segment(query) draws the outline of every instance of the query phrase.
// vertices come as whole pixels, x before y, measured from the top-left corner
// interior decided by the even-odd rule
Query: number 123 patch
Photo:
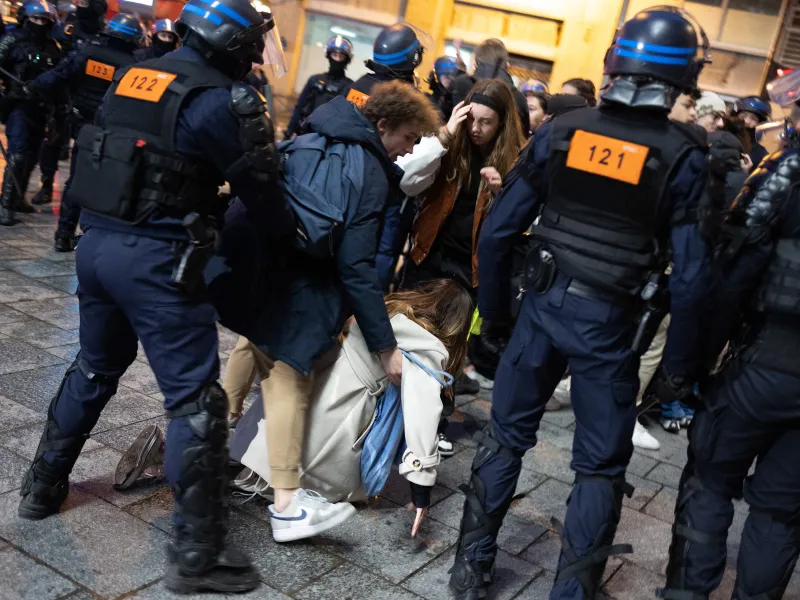
[[[573,136],[567,158],[567,167],[632,184],[637,186],[649,151],[647,147],[605,136],[578,130]]]

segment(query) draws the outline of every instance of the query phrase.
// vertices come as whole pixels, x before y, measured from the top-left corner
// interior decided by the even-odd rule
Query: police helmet
[[[57,3],[57,10],[59,13],[70,14],[76,12],[76,7],[74,3],[70,1],[63,1]]]
[[[520,87],[520,91],[524,94],[540,93],[549,94],[549,88],[547,84],[539,80],[535,79],[527,79]]]
[[[144,29],[136,16],[126,13],[118,13],[108,22],[105,32],[108,36],[124,41],[137,47],[141,46],[146,36]]]
[[[286,72],[286,65],[279,33],[272,14],[266,6],[260,4],[261,12],[248,0],[190,0],[183,8],[176,25],[176,29],[181,38],[185,40],[190,32],[198,36],[209,48],[211,52],[237,61],[249,71],[253,63],[271,65],[274,75],[279,76]]]
[[[771,108],[769,104],[761,98],[757,96],[751,96],[740,99],[736,102],[734,110],[736,114],[743,112],[749,112],[755,114],[761,123],[769,121],[771,117]]]
[[[702,27],[687,11],[669,6],[655,6],[639,12],[623,24],[617,32],[613,43],[606,53],[604,74],[611,77],[620,76],[637,76],[665,82],[681,90],[695,88],[701,71],[705,64],[710,61],[708,39]]]
[[[154,22],[151,29],[153,35],[164,32],[173,34],[177,39],[178,35],[175,28],[175,23],[170,19],[159,19]]]
[[[106,0],[76,0],[76,14],[79,20],[86,20],[95,21],[103,18],[108,8]]]
[[[413,72],[422,61],[424,48],[420,41],[414,28],[405,23],[399,23],[383,29],[375,41],[373,51],[373,62],[396,72]]]
[[[325,54],[326,58],[330,58],[331,53],[336,52],[343,53],[346,57],[346,62],[350,62],[353,56],[353,46],[350,40],[340,35],[332,37],[328,42],[327,41]]]
[[[46,0],[27,0],[18,12],[18,22],[22,24],[27,18],[34,17],[38,17],[46,19],[54,23],[58,20],[57,13],[55,6]],[[20,11],[22,14],[20,17]]]

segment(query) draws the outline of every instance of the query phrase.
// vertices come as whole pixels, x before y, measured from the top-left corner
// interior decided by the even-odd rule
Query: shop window
[[[745,54],[715,50],[712,54],[713,60],[712,64],[706,65],[701,74],[698,85],[702,89],[733,96],[743,96],[759,94],[765,61],[763,58],[752,56]]]

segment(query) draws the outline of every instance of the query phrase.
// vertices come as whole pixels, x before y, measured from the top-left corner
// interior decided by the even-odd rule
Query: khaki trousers
[[[644,392],[655,374],[663,356],[664,349],[666,342],[668,329],[670,321],[670,316],[666,315],[659,327],[648,350],[642,356],[640,360],[640,366],[638,374],[640,382],[640,387],[637,399],[637,404],[641,403]]]
[[[313,372],[305,377],[285,363],[273,360],[245,338],[241,336],[229,358],[222,386],[228,396],[229,411],[234,414],[242,413],[244,399],[251,389],[256,373],[260,379],[265,416],[271,477],[270,485],[276,489],[293,489],[300,486],[300,474],[306,419],[313,386]]]

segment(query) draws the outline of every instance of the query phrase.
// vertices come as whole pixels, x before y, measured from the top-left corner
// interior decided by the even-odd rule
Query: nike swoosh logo
[[[294,517],[281,517],[274,513],[271,516],[272,519],[283,521],[301,521],[307,517],[307,512],[303,509],[301,509],[301,515]]]

